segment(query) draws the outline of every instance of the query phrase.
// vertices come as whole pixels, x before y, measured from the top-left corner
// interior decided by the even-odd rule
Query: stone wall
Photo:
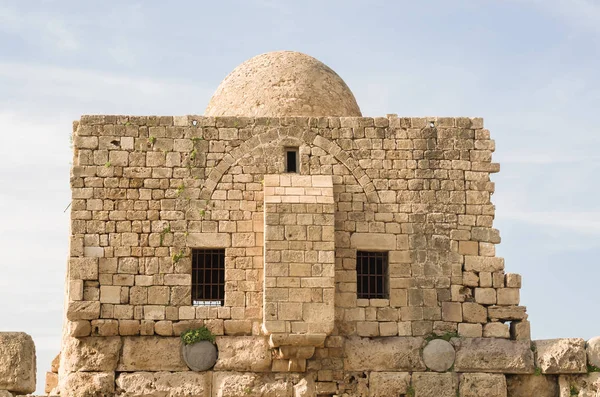
[[[524,320],[527,314],[519,304],[520,276],[504,273],[503,259],[495,257],[494,245],[500,241],[498,231],[492,228],[494,208],[489,199],[495,187],[488,176],[500,168],[490,160],[494,145],[480,119],[456,118],[421,119],[397,118],[291,118],[271,119],[176,117],[84,116],[74,127],[75,156],[72,179],[73,194],[67,318],[78,335],[171,335],[179,322],[203,322],[217,334],[240,333],[259,335],[263,316],[264,175],[283,174],[283,147],[300,147],[300,175],[324,175],[332,178],[335,236],[335,300],[336,334],[365,336],[424,335],[454,331],[470,337],[509,337],[509,323]],[[206,246],[226,248],[227,290],[225,306],[218,308],[190,307],[190,247]],[[374,248],[390,250],[390,299],[356,299],[355,251]],[[295,206],[306,214],[306,204]]]
[[[63,395],[92,395],[97,389],[108,395],[179,395],[164,388],[182,382],[193,388],[192,395],[303,395],[382,395],[389,387],[401,394],[429,395],[426,390],[453,390],[491,382],[506,392],[506,374],[534,374],[535,368],[525,307],[519,306],[520,275],[505,273],[503,260],[494,254],[501,237],[493,227],[494,207],[489,200],[495,188],[489,176],[500,169],[490,158],[495,146],[480,118],[252,118],[84,116],[74,124],[74,157],[71,181],[73,195],[66,320],[58,383]],[[225,298],[223,307],[191,306],[191,248],[223,248],[225,252]],[[356,251],[387,251],[389,258],[389,295],[384,299],[357,299]],[[212,372],[193,373],[181,359],[179,335],[185,330],[203,325],[217,335],[219,358]],[[422,353],[429,339],[442,336],[453,341],[444,354],[455,354],[457,361],[442,374],[429,373]],[[285,149],[298,147],[299,173],[285,174]]]

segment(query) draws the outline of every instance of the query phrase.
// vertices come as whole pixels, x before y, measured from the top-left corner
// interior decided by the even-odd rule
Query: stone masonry
[[[226,78],[211,101],[206,116],[84,116],[73,124],[74,155],[72,173],[71,229],[64,333],[57,380],[54,369],[48,381],[50,392],[64,396],[191,396],[206,397],[263,396],[304,397],[315,396],[494,397],[600,395],[600,382],[594,372],[600,364],[599,342],[568,339],[532,342],[525,307],[520,305],[521,276],[506,272],[504,260],[494,255],[501,236],[493,227],[494,209],[491,199],[495,187],[489,176],[500,168],[491,158],[496,145],[479,117],[363,117],[350,90],[336,73],[315,59],[299,53],[277,52],[258,56],[240,66]],[[217,306],[193,305],[192,251],[196,249],[224,250],[224,300]],[[205,325],[216,337],[219,358],[209,371],[192,372],[182,357],[181,332]],[[365,251],[386,259],[377,297],[364,298],[359,292],[358,257]],[[288,157],[290,149],[298,155],[293,161]]]

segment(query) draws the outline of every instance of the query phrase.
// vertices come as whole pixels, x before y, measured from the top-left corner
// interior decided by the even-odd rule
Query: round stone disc
[[[182,345],[182,351],[183,359],[191,370],[196,371],[205,371],[211,368],[215,365],[218,355],[217,349],[215,345],[208,341],[203,341],[189,345]]]
[[[451,368],[455,360],[455,351],[452,345],[448,342],[441,339],[434,339],[427,344],[423,351],[423,359],[425,364],[430,370],[438,372],[444,372]]]

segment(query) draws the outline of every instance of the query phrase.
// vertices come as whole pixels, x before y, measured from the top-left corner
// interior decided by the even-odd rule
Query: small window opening
[[[357,274],[357,293],[359,299],[386,299],[389,297],[388,280],[388,252],[379,252],[357,251],[357,260],[356,264]]]
[[[297,173],[298,171],[298,157],[299,159],[298,152],[298,148],[286,148],[286,172],[291,173]]]
[[[197,306],[224,306],[225,267],[225,249],[192,249],[192,305]]]

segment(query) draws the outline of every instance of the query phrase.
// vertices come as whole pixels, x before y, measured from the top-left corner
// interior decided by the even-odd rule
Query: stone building
[[[220,85],[202,116],[84,116],[74,123],[70,254],[66,290],[64,338],[54,393],[66,396],[438,396],[497,396],[552,395],[591,375],[561,376],[561,384],[555,374],[587,374],[585,341],[579,339],[531,343],[525,307],[519,305],[520,275],[505,273],[504,260],[494,255],[500,236],[493,227],[494,207],[490,200],[495,187],[489,176],[500,169],[492,160],[494,143],[480,118],[454,117],[409,118],[395,116],[363,117],[350,89],[335,72],[314,58],[295,52],[275,52],[254,57],[234,70]],[[216,335],[219,358],[209,371],[191,371],[182,358],[180,333],[204,325]]]

